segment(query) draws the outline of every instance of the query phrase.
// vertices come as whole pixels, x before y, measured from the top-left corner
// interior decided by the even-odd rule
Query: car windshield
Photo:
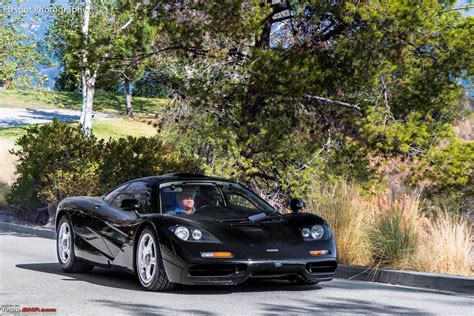
[[[161,185],[160,192],[161,211],[163,214],[178,215],[200,215],[212,218],[216,220],[244,220],[256,218],[262,218],[274,214],[279,214],[271,206],[254,193],[237,184],[231,183],[173,183]]]

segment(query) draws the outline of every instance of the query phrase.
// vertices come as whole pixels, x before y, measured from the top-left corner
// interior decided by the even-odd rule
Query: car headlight
[[[183,240],[188,240],[190,235],[190,234],[189,230],[185,227],[183,226],[179,226],[174,230],[174,234],[179,238]]]
[[[311,230],[308,228],[303,228],[301,231],[303,237],[305,238],[309,238],[311,234]]]
[[[202,237],[202,232],[200,230],[196,229],[194,230],[193,230],[192,234],[192,238],[195,240],[200,240]]]
[[[311,237],[314,239],[321,239],[324,235],[324,230],[322,226],[320,225],[314,225],[311,229]]]
[[[315,225],[310,228],[306,227],[301,229],[301,233],[302,237],[306,240],[319,240],[326,236],[326,238],[331,235],[329,235],[325,236],[325,228],[321,225]]]
[[[184,241],[197,241],[219,243],[220,241],[211,234],[205,230],[196,228],[183,226],[178,224],[173,226],[169,227],[169,231],[175,235],[175,236]]]

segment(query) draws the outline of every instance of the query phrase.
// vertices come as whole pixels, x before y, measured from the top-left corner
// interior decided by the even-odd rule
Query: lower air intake
[[[310,263],[306,264],[306,270],[311,273],[334,273],[336,269],[337,265],[337,263],[333,262],[312,262],[314,263]]]
[[[247,269],[247,266],[244,264],[215,264],[211,265],[198,265],[194,266],[189,269],[189,276],[217,277],[231,276]]]

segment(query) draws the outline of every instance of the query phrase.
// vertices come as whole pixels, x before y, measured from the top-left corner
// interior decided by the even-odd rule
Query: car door
[[[106,244],[103,237],[103,227],[105,226],[105,222],[111,213],[108,206],[108,203],[114,200],[117,195],[126,188],[129,184],[127,183],[116,188],[102,197],[90,202],[92,203],[88,208],[87,213],[79,214],[75,220],[76,222],[81,223],[87,222],[87,227],[84,226],[82,230],[78,230],[79,234],[82,232],[88,232],[83,237],[86,241],[108,258],[112,260],[113,256],[109,248]],[[108,264],[105,261],[100,263]]]
[[[124,199],[136,199],[140,201],[141,208],[138,213],[146,213],[151,212],[151,186],[146,180],[138,180],[130,183],[111,200],[101,207],[98,213],[99,225],[99,229],[104,241],[114,259],[120,254],[124,252],[127,247],[133,245],[133,240],[134,230],[138,224],[143,221],[136,212],[124,210],[120,207]]]

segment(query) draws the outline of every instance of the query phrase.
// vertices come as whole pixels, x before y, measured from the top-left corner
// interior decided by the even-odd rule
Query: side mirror
[[[140,209],[140,202],[136,199],[124,199],[121,204],[121,208],[126,211],[136,211]]]
[[[292,198],[290,202],[290,208],[294,214],[300,211],[301,209],[305,207],[305,203],[301,200],[296,198]]]

